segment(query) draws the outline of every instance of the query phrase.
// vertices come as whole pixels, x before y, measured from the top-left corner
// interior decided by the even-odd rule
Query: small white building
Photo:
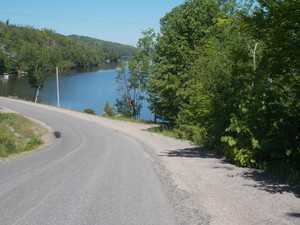
[[[5,73],[3,75],[3,79],[7,80],[8,78],[9,80],[9,74]]]

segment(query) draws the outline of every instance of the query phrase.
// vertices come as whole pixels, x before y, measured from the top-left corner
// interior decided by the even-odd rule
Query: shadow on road
[[[287,216],[300,218],[300,213],[286,213]]]
[[[217,155],[211,151],[208,150],[203,148],[197,147],[193,148],[190,148],[174,150],[167,150],[161,155],[159,156],[176,157],[180,157],[197,158],[214,158],[221,159],[225,157],[218,155]]]
[[[286,192],[288,193],[292,193],[296,196],[294,197],[300,198],[300,190],[297,189],[293,187],[283,183],[283,181],[274,175],[271,174],[266,172],[262,172],[257,170],[252,170],[254,171],[246,171],[241,174],[242,178],[248,179],[255,180],[257,184],[253,185],[247,185],[269,193],[271,194],[275,194],[279,193],[282,194]]]
[[[246,186],[250,186],[269,193],[272,194],[280,193],[281,194],[285,192],[290,193],[294,193],[295,197],[300,198],[300,190],[285,184],[282,180],[275,176],[269,173],[258,170],[251,169],[253,170],[245,170],[241,173],[234,176],[239,176],[245,179],[250,179],[256,181],[254,185],[244,185]],[[225,159],[224,156],[218,155],[211,151],[203,148],[197,147],[193,147],[195,148],[191,148],[172,150],[167,150],[162,154],[158,156],[165,157],[172,157],[195,158],[201,158],[205,159],[208,158],[212,158],[217,159],[220,166],[213,166],[210,168],[217,169],[221,169],[234,170],[236,167],[231,164],[229,160]]]

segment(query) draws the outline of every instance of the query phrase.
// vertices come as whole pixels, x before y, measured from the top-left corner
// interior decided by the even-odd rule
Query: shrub
[[[96,114],[94,110],[90,109],[85,109],[84,112],[90,114],[95,115]]]
[[[176,135],[178,138],[187,139],[194,142],[195,143],[200,146],[203,147],[204,144],[207,138],[207,134],[205,129],[197,126],[190,125],[186,125],[180,124],[178,128],[176,129],[175,130]]]
[[[110,101],[107,101],[103,109],[101,110],[103,111],[102,115],[105,117],[113,117],[115,114],[113,109],[109,102]]]

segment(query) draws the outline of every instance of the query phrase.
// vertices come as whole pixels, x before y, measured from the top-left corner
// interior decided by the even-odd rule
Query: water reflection
[[[60,71],[59,81],[60,85],[60,105],[63,107],[82,111],[88,108],[93,109],[98,115],[102,115],[102,110],[107,100],[113,105],[115,104],[115,100],[119,97],[116,91],[117,84],[115,80],[118,63],[101,64],[98,68],[78,69],[70,71]],[[16,96],[25,100],[32,100],[34,89],[29,86],[27,77],[21,77],[19,78],[15,77],[8,80],[0,80],[0,96]],[[51,105],[57,105],[56,86],[56,82],[55,73],[48,75],[43,88],[41,90],[39,95],[38,102]],[[141,114],[141,118],[147,120],[153,120],[153,116],[147,107],[147,102],[144,100]]]
[[[118,68],[119,64],[119,62],[111,62],[109,63],[101,63],[99,66],[93,67],[77,68],[64,71],[61,71],[62,75],[68,75],[76,73],[93,72],[95,72],[101,70],[116,70]],[[53,74],[54,76],[54,73]]]

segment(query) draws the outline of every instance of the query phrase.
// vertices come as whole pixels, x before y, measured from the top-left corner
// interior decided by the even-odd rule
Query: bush
[[[95,115],[96,114],[94,110],[90,109],[85,109],[84,112],[90,114]]]
[[[102,116],[107,117],[113,117],[115,114],[113,109],[109,102],[110,101],[107,101],[103,109],[101,110],[103,111]]]
[[[178,138],[187,139],[194,142],[195,143],[200,146],[203,147],[204,144],[206,140],[207,136],[206,130],[197,126],[190,125],[186,125],[180,124],[178,128],[176,129],[175,130],[176,135]]]

